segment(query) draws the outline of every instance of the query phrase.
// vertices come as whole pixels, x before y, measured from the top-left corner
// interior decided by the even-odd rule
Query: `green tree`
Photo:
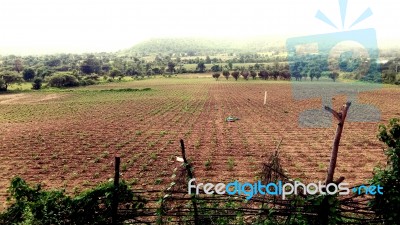
[[[23,72],[23,79],[26,81],[31,81],[35,76],[35,71],[31,68],[26,68],[28,69],[24,69]]]
[[[217,72],[221,71],[221,69],[219,65],[215,64],[211,67],[211,71],[213,72]]]
[[[38,77],[34,79],[32,85],[32,89],[37,90],[41,89],[43,80],[40,78]]]
[[[339,73],[335,72],[330,72],[329,74],[329,78],[330,78],[335,82],[339,76]]]
[[[227,81],[229,79],[230,73],[228,70],[224,70],[223,73],[223,75],[226,79]]]
[[[113,69],[110,73],[110,78],[111,76],[114,80],[114,78],[121,75],[123,73],[121,71],[117,69]]]
[[[250,70],[250,75],[254,81],[255,78],[256,80],[257,74],[256,72],[252,70],[251,72]]]
[[[204,73],[206,69],[206,65],[205,65],[204,61],[200,61],[197,65],[196,70],[197,71],[201,73]]]
[[[70,87],[79,86],[79,82],[76,77],[70,74],[62,73],[54,75],[53,75],[48,82],[49,86],[54,87]]]
[[[232,77],[235,77],[233,78],[237,81],[239,77],[240,74],[239,71],[235,71],[231,73]]]
[[[319,81],[320,78],[322,74],[321,71],[318,71],[316,74],[317,81]]]
[[[85,74],[89,74],[94,73],[100,74],[99,73],[101,69],[101,66],[100,61],[93,55],[89,55],[82,63],[80,67],[81,72]]]
[[[218,80],[220,76],[220,73],[216,72],[212,74],[213,78],[216,78],[214,79]]]
[[[309,76],[311,80],[312,82],[315,77],[316,77],[317,73],[315,69],[311,69],[309,72]]]
[[[9,85],[16,83],[20,83],[22,81],[22,77],[21,77],[17,74],[15,72],[9,71],[5,71],[0,74],[0,91],[7,91]]]
[[[211,63],[211,59],[207,54],[205,61],[205,63],[210,64]]]
[[[249,71],[245,70],[244,69],[241,73],[241,74],[245,80],[248,80],[250,74]]]
[[[167,72],[168,72],[172,75],[175,71],[175,65],[176,67],[175,63],[174,63],[171,61],[169,61],[167,65]]]
[[[5,91],[7,91],[7,86],[6,88],[5,82],[1,77],[0,79],[0,92]]]
[[[15,59],[14,64],[14,70],[18,72],[19,74],[23,69],[23,65],[22,60],[18,58],[19,59]]]
[[[229,61],[228,63],[228,67],[231,71],[233,69],[233,65],[232,62]]]

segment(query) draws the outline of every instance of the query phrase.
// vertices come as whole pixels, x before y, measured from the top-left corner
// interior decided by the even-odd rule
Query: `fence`
[[[128,224],[243,224],[299,224],[299,221],[304,221],[308,224],[327,224],[335,220],[334,224],[383,224],[382,218],[378,218],[368,204],[369,198],[364,195],[352,195],[342,198],[334,197],[338,202],[323,208],[323,197],[315,196],[297,195],[283,201],[280,196],[262,195],[256,195],[248,202],[244,196],[218,195],[207,195],[202,192],[198,195],[189,195],[187,189],[187,181],[193,176],[191,167],[184,157],[184,146],[182,141],[183,156],[184,160],[181,168],[177,171],[174,184],[164,190],[134,190],[135,199],[129,204],[119,205],[113,220],[116,225],[119,221]],[[286,182],[293,182],[283,172],[279,158],[279,146],[262,168],[262,178],[263,184],[279,180]]]
[[[203,192],[197,195],[189,195],[187,189],[187,181],[194,177],[192,167],[186,159],[184,143],[181,139],[182,165],[175,175],[175,181],[165,190],[155,190],[151,191],[141,190],[134,190],[135,198],[131,203],[123,205],[117,204],[118,196],[114,195],[113,223],[138,224],[258,224],[384,224],[383,219],[377,216],[368,205],[369,197],[364,195],[351,195],[347,197],[343,197],[328,195],[316,195],[308,196],[303,194],[292,196],[284,201],[279,196],[263,195],[256,195],[248,202],[244,196],[216,195],[207,195]],[[336,160],[343,126],[350,103],[346,103],[339,113],[329,108],[325,108],[338,120],[338,126],[334,140],[330,165],[328,171],[326,183],[341,183],[344,178],[333,181],[333,176],[336,165]],[[279,149],[282,139],[270,159],[262,165],[261,178],[263,183],[275,182],[279,180],[283,182],[294,182],[285,175],[281,166],[279,156]],[[115,187],[117,192],[119,180],[119,158],[116,158],[115,177]]]

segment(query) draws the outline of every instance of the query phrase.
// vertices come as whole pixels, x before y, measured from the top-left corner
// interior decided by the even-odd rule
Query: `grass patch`
[[[99,90],[102,92],[131,92],[146,91],[150,91],[153,89],[149,88],[139,89],[127,88],[123,88],[121,89],[115,89]]]

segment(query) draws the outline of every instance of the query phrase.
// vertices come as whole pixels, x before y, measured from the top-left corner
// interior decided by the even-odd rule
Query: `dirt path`
[[[52,93],[53,94],[42,94],[38,95],[34,94],[20,93],[22,94],[10,94],[0,95],[0,104],[25,104],[34,103],[52,100],[55,99],[62,97],[64,95]]]

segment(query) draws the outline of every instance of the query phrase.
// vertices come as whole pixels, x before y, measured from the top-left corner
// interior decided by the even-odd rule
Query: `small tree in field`
[[[336,72],[332,72],[329,74],[329,78],[330,78],[335,82],[339,76],[340,75]]]
[[[211,68],[211,71],[216,72],[222,71],[221,70],[220,66],[215,64],[215,66],[214,64]]]
[[[14,62],[14,70],[18,72],[16,73],[20,73],[23,69],[23,64],[21,59],[16,59]]]
[[[206,69],[206,65],[205,65],[204,61],[202,61],[198,63],[196,68],[196,72],[197,71],[201,73],[204,73]]]
[[[0,91],[7,91],[8,87],[10,84],[19,83],[23,80],[22,79],[19,75],[14,72],[10,71],[7,71],[0,74]]]
[[[322,75],[320,71],[319,70],[316,74],[317,82],[321,76]]]
[[[227,81],[229,79],[230,73],[228,70],[224,70],[223,73],[223,75],[226,79]]]
[[[240,75],[241,74],[237,71],[235,71],[231,73],[232,77],[235,77],[233,78],[237,81]]]
[[[53,75],[49,80],[48,85],[52,87],[59,87],[57,88],[64,87],[72,87],[79,86],[79,82],[76,77],[70,74],[56,74],[58,75]]]
[[[264,80],[267,80],[269,75],[267,71],[265,70],[261,70],[258,74],[259,77]]]
[[[110,73],[110,78],[111,76],[114,80],[114,78],[121,75],[122,74],[121,71],[120,71],[117,69],[113,69]]]
[[[170,74],[170,77],[175,71],[175,65],[176,67],[175,62],[174,64],[171,60],[169,63],[168,61],[167,68],[167,72],[171,73]]]
[[[251,76],[253,80],[255,80],[257,76],[257,73],[256,72],[252,70],[251,72],[250,70],[250,76]]]
[[[7,91],[6,87],[5,86],[5,82],[1,77],[0,79],[0,92],[3,91]]]
[[[212,74],[213,78],[216,78],[214,79],[218,80],[220,76],[220,73],[214,73]]]
[[[250,73],[246,70],[244,71],[242,71],[241,74],[245,80],[248,80]]]
[[[40,78],[35,78],[33,81],[32,85],[32,89],[37,90],[41,89],[43,80]]]

